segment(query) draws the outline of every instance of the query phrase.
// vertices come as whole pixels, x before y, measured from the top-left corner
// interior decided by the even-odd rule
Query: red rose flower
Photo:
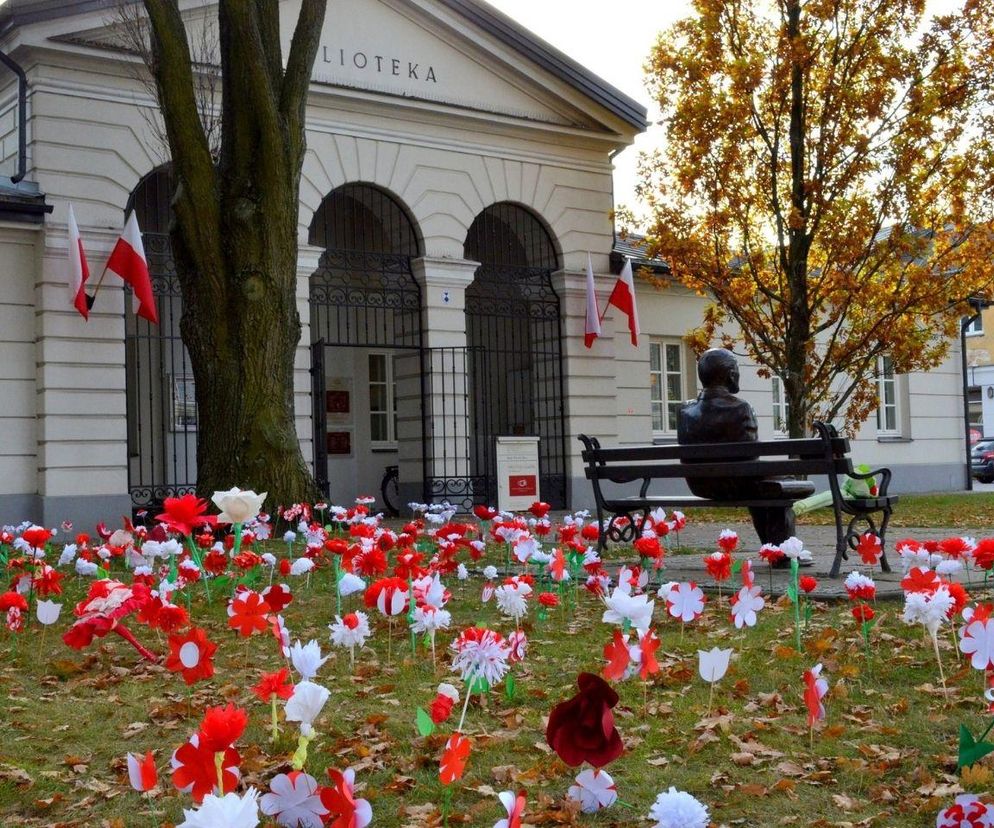
[[[588,673],[581,673],[578,677],[579,693],[567,701],[561,703],[552,710],[546,732],[547,742],[568,766],[577,767],[586,761],[597,768],[605,766],[623,753],[624,747],[620,736],[615,727],[612,709],[620,699],[617,694],[601,677]]]

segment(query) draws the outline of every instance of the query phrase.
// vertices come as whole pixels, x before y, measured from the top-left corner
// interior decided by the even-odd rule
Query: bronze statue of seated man
[[[695,400],[687,402],[680,410],[678,416],[678,443],[685,444],[758,441],[758,432],[755,412],[749,403],[735,396],[739,391],[739,369],[734,355],[729,350],[714,348],[704,352],[698,362],[698,373],[703,389]],[[693,495],[717,500],[760,499],[783,499],[786,490],[800,498],[814,492],[814,486],[808,481],[787,480],[776,478],[696,478],[689,476],[685,479]],[[795,516],[792,508],[779,506],[749,508],[754,527],[762,543],[778,544],[795,534]],[[700,462],[721,462],[724,458],[717,456]]]

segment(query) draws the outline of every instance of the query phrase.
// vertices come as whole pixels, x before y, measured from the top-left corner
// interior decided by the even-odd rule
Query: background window
[[[966,335],[979,335],[984,333],[983,325],[983,314],[978,314],[970,324],[966,326],[965,331]]]
[[[653,433],[675,434],[677,430],[677,414],[684,400],[683,378],[684,374],[684,363],[681,344],[677,341],[652,341],[650,345],[650,395]]]
[[[897,434],[899,430],[899,419],[897,389],[896,378],[891,357],[883,356],[878,359],[877,374],[877,393],[878,397],[877,424],[878,433],[885,434]]]
[[[370,438],[373,447],[393,446],[396,442],[397,418],[393,354],[373,353],[368,355],[369,385]]]
[[[772,380],[773,410],[773,425],[775,434],[782,434],[786,435],[789,431],[788,425],[789,411],[789,407],[784,384],[780,377],[774,376]]]

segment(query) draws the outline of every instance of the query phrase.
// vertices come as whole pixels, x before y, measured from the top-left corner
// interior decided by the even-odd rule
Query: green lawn
[[[918,629],[904,627],[898,605],[881,605],[869,660],[846,606],[816,606],[803,655],[794,651],[791,615],[783,606],[765,609],[755,630],[737,632],[712,598],[701,622],[682,631],[657,602],[661,672],[647,688],[636,680],[621,684],[617,723],[628,750],[610,768],[623,803],[595,816],[576,816],[564,808],[564,795],[575,774],[545,748],[544,721],[553,705],[573,694],[578,671],[599,671],[611,628],[599,622],[602,606],[583,591],[575,615],[555,610],[547,621],[527,626],[531,644],[526,662],[515,667],[516,694],[509,700],[502,685],[469,710],[467,730],[475,745],[464,778],[455,787],[452,825],[490,826],[504,814],[493,792],[514,787],[528,792],[528,824],[647,825],[644,817],[657,793],[672,785],[692,793],[709,807],[716,825],[769,826],[783,824],[921,826],[934,823],[936,810],[950,804],[957,791],[956,738],[961,720],[978,732],[983,721],[982,675],[957,663],[948,633],[941,640],[950,696],[943,698],[934,656]],[[152,826],[178,823],[190,797],[176,793],[165,771],[171,753],[195,731],[204,707],[230,700],[248,708],[251,723],[239,745],[244,781],[265,789],[274,773],[286,770],[297,730],[289,724],[275,746],[268,741],[268,709],[249,692],[261,673],[282,666],[270,635],[241,639],[226,628],[223,603],[205,607],[199,591],[193,603],[194,618],[219,645],[216,676],[198,686],[191,699],[179,677],[157,666],[141,665],[127,644],[115,635],[78,654],[60,642],[70,607],[86,586],[68,578],[63,619],[45,635],[34,625],[15,640],[4,630],[0,646],[3,740],[0,746],[0,824],[7,826]],[[374,810],[374,826],[436,826],[442,791],[437,774],[442,744],[450,729],[425,740],[414,731],[415,707],[430,705],[437,682],[448,677],[444,655],[435,670],[424,647],[412,658],[409,638],[395,633],[392,664],[387,659],[387,625],[378,617],[375,636],[350,676],[347,657],[336,653],[316,677],[333,693],[316,728],[307,769],[323,781],[326,768],[351,766]],[[297,598],[283,613],[294,637],[316,638],[328,649],[327,626],[336,608],[325,569],[305,588],[302,578],[293,581]],[[831,685],[827,721],[809,749],[800,675],[819,660]],[[463,588],[452,579],[454,628],[481,622],[507,633],[492,604],[480,605],[478,579]],[[711,716],[707,717],[708,689],[697,675],[696,650],[731,646],[736,653],[730,673],[718,684]],[[128,787],[124,754],[154,750],[160,773],[159,791],[143,800]],[[153,631],[133,624],[136,634],[153,649],[166,649]],[[990,789],[991,756],[973,792]]]
[[[889,525],[896,528],[951,527],[962,526],[994,529],[994,492],[955,492],[953,493],[915,494],[901,495]],[[696,508],[685,510],[689,518],[696,522],[712,522],[719,523],[736,521],[749,522],[748,512],[744,509],[711,509]],[[834,525],[833,511],[829,508],[808,513],[798,518],[798,525]]]

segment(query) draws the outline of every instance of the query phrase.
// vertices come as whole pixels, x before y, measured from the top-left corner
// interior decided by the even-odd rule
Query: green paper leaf
[[[983,741],[977,743],[968,728],[961,724],[960,729],[959,751],[958,768],[969,767],[987,755],[994,752],[994,743]]]
[[[482,694],[488,692],[490,689],[490,684],[484,677],[479,677],[474,679],[466,681],[467,692],[473,694],[473,693]]]
[[[796,587],[792,584],[788,586],[786,593],[791,602],[796,603],[798,599],[798,592]]]
[[[813,614],[813,610],[811,606],[810,602],[805,602],[805,609],[804,613],[806,621],[810,622]]]
[[[516,688],[516,682],[513,673],[509,673],[505,681],[505,693],[508,701],[513,701],[515,696]]]
[[[742,567],[742,560],[737,560],[733,562],[730,570],[732,575],[736,575],[741,571]]]
[[[228,576],[221,576],[211,581],[211,585],[220,591],[226,590],[231,585],[231,578]]]
[[[419,707],[416,711],[416,724],[419,734],[423,737],[427,737],[433,734],[435,730],[435,724],[430,715],[423,709]]]

